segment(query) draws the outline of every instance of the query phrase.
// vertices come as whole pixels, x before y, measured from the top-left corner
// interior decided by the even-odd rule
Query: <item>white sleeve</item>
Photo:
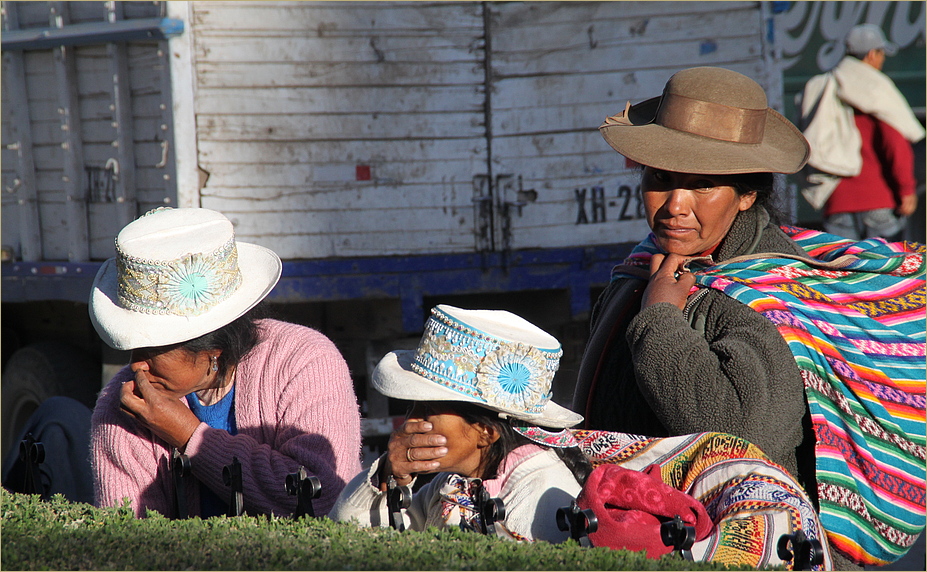
[[[379,489],[378,471],[382,457],[374,461],[370,468],[357,474],[343,489],[329,515],[330,519],[348,522],[352,521],[364,527],[389,527],[389,510],[387,500],[387,494]],[[402,512],[405,528],[412,530],[424,530],[429,507],[435,503],[438,487],[434,486],[434,481],[441,481],[437,477],[412,496],[411,488],[415,481],[403,487],[406,493],[411,496],[411,505]]]

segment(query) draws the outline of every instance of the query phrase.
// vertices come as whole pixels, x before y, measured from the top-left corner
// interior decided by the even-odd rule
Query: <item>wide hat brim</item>
[[[115,257],[108,260],[101,266],[94,280],[90,301],[90,318],[96,330],[106,344],[118,350],[128,350],[145,347],[158,347],[187,341],[219,329],[245,314],[268,295],[279,280],[282,270],[281,260],[273,251],[255,244],[236,242],[239,269],[242,279],[238,289],[227,298],[198,316],[183,316],[160,314],[149,314],[126,309],[119,305],[117,299],[117,266]]]
[[[396,350],[383,357],[376,367],[372,375],[372,382],[375,388],[384,395],[393,398],[414,401],[453,401],[473,403],[488,409],[502,413],[509,417],[521,420],[541,427],[558,428],[572,427],[583,421],[582,416],[550,400],[539,415],[529,415],[524,412],[515,411],[489,405],[485,402],[471,396],[460,393],[436,383],[416,373],[411,369],[416,351],[408,350]]]
[[[802,133],[783,116],[771,108],[767,108],[763,138],[761,143],[737,143],[698,135],[665,127],[654,122],[663,96],[658,96],[629,107],[626,125],[606,124],[599,128],[605,140],[616,151],[636,163],[658,169],[682,173],[703,174],[737,174],[763,172],[792,174],[798,172],[808,160],[810,149]]]

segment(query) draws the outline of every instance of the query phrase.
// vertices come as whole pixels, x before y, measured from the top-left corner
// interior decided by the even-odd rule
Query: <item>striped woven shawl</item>
[[[781,228],[809,254],[805,259],[776,253],[742,256],[695,271],[697,287],[712,287],[760,312],[776,326],[792,352],[802,376],[816,439],[816,477],[821,521],[832,547],[861,565],[884,565],[897,559],[909,549],[925,526],[925,246],[911,243],[889,243],[879,238],[856,242],[825,233],[794,227]],[[657,249],[650,236],[632,252],[624,265],[646,266]]]
[[[801,487],[786,470],[768,459],[755,445],[733,435],[709,432],[662,438],[638,436],[615,432],[591,430],[572,430],[580,448],[594,466],[609,463],[640,472],[654,464],[660,467],[659,475],[665,483],[693,497],[703,504],[714,526],[708,537],[694,543],[691,549],[693,560],[719,562],[731,567],[765,568],[771,566],[782,566],[795,570],[797,562],[793,555],[782,555],[777,548],[783,536],[802,532],[810,539],[822,540],[822,526],[812,504]],[[813,566],[811,570],[831,570],[832,562],[827,544],[822,542],[821,563]],[[617,492],[617,497],[604,496],[611,501],[635,492]],[[601,513],[600,519],[609,517]]]

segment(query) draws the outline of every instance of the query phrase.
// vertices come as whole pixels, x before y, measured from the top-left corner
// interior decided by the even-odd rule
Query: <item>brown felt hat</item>
[[[610,146],[629,159],[646,166],[676,172],[698,174],[733,174],[758,172],[795,173],[806,164],[810,151],[808,143],[800,131],[782,115],[768,107],[766,95],[762,87],[747,76],[727,69],[712,67],[695,67],[677,72],[667,81],[662,95],[631,106],[629,101],[624,111],[609,118],[598,128]]]

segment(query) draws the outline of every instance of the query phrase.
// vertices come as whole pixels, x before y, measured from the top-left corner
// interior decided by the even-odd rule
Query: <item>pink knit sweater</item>
[[[231,490],[223,483],[222,470],[236,456],[242,465],[244,509],[249,514],[293,514],[297,497],[286,494],[285,477],[302,466],[322,482],[321,498],[312,501],[316,516],[327,514],[347,481],[360,471],[360,415],[347,365],[334,344],[319,332],[303,326],[272,320],[260,321],[260,344],[239,363],[235,377],[236,388],[234,406],[238,435],[200,424],[188,443],[185,453],[190,457],[193,476],[226,500]],[[120,385],[133,376],[128,366],[115,375],[100,394],[92,418],[92,465],[97,506],[121,505],[127,497],[138,516],[144,516],[147,508],[174,517],[174,488],[170,468],[171,448],[119,408]],[[188,486],[188,505],[191,516],[199,514],[198,486]]]

